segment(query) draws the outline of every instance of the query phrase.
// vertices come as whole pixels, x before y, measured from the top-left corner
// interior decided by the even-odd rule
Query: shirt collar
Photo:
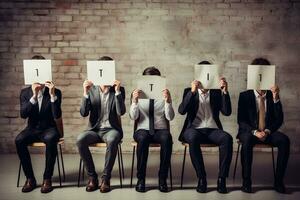
[[[254,95],[255,93],[256,98],[260,98],[261,95],[256,91],[258,90],[254,90]],[[261,97],[265,97],[266,96],[266,92],[265,94]]]
[[[199,94],[204,95],[202,96],[207,95],[209,95],[210,91],[209,89],[205,94],[201,89],[198,89]]]
[[[99,88],[100,94],[108,94],[110,90],[110,87],[112,86],[108,86],[108,90],[107,88],[106,92],[104,92],[102,91],[100,85]]]

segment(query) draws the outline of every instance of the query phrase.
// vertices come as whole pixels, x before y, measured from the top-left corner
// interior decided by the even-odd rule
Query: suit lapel
[[[95,86],[94,91],[94,96],[93,94],[94,98],[94,101],[98,111],[98,116],[100,116],[101,110],[101,105],[100,90],[100,86]]]
[[[256,103],[256,98],[254,92],[254,90],[251,90],[249,94],[250,94],[249,98],[250,102],[250,105],[249,105],[251,109],[250,110],[252,113],[251,114],[253,118],[252,121],[253,119],[253,123],[254,121],[257,126],[258,116],[258,109]]]

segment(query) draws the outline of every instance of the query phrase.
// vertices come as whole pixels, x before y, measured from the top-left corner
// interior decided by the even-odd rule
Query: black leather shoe
[[[228,192],[226,186],[226,179],[224,178],[219,177],[217,183],[217,190],[219,193],[223,193],[224,194]]]
[[[166,180],[160,180],[159,183],[159,191],[162,192],[168,192],[168,188]]]
[[[198,178],[198,183],[196,191],[200,193],[206,193],[207,191],[207,183],[206,178],[200,178],[199,180]]]
[[[246,193],[252,193],[252,183],[250,179],[245,179],[244,178],[243,183],[241,190]]]
[[[34,179],[27,179],[22,189],[23,194],[24,193],[31,192],[33,190],[37,187],[36,182],[36,180]]]
[[[275,191],[277,191],[279,193],[285,194],[286,192],[285,186],[284,185],[282,181],[278,181],[280,182],[276,182],[274,183],[274,187]]]
[[[146,191],[145,186],[145,179],[139,179],[137,182],[136,187],[135,188],[137,192],[145,192]]]

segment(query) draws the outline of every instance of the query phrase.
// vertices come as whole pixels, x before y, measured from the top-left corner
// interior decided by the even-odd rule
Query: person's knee
[[[230,146],[231,144],[231,147],[233,143],[233,139],[231,135],[227,133],[222,137],[222,144],[229,145]]]
[[[107,138],[106,142],[108,146],[117,145],[118,145],[121,139],[119,135],[120,134],[116,134],[108,137]]]
[[[23,144],[23,140],[24,138],[19,134],[15,139],[15,145],[18,146],[22,145]]]
[[[57,145],[59,138],[58,138],[55,136],[51,136],[44,138],[44,141],[46,145]]]
[[[239,137],[240,142],[242,143],[243,147],[249,147],[253,146],[253,136],[249,134],[250,135],[246,135]]]
[[[78,148],[81,148],[86,145],[85,138],[83,134],[81,134],[77,137],[76,144]]]
[[[160,139],[162,144],[168,144],[169,145],[173,143],[172,141],[172,137],[170,133],[166,134],[163,134]]]
[[[288,136],[284,134],[282,134],[282,136],[280,138],[279,142],[279,146],[284,146],[289,147],[290,145],[290,140]]]

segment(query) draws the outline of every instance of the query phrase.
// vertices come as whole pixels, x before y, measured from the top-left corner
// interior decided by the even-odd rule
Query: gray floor
[[[232,163],[230,177],[227,182],[228,188],[230,192],[225,195],[215,192],[218,167],[218,156],[214,154],[208,154],[204,155],[208,179],[209,192],[205,194],[200,194],[195,191],[195,187],[197,182],[193,168],[192,168],[189,156],[187,157],[184,181],[184,190],[180,189],[180,177],[182,158],[182,154],[174,154],[172,158],[173,176],[173,182],[174,186],[173,191],[165,194],[161,193],[156,189],[157,183],[157,175],[159,156],[158,152],[151,152],[149,156],[146,185],[147,183],[148,192],[142,194],[129,187],[130,179],[131,153],[124,153],[125,177],[123,189],[119,188],[118,169],[117,165],[115,165],[111,182],[113,189],[110,193],[102,194],[98,191],[90,193],[85,192],[85,180],[80,188],[77,187],[77,178],[79,162],[79,156],[76,154],[64,154],[64,158],[66,173],[66,181],[61,188],[57,187],[54,191],[48,194],[41,194],[39,188],[30,193],[26,194],[21,192],[21,187],[16,187],[18,164],[19,162],[17,156],[13,154],[8,154],[0,155],[0,177],[2,181],[0,192],[0,199],[6,200],[15,199],[57,199],[71,200],[92,198],[113,199],[128,199],[133,200],[137,199],[141,200],[146,199],[170,199],[174,200],[179,199],[253,199],[257,200],[262,199],[300,199],[300,155],[291,155],[285,181],[288,189],[288,194],[283,195],[279,194],[272,190],[273,176],[272,171],[271,154],[258,152],[254,155],[253,178],[254,194],[245,194],[239,190],[241,182],[240,173],[240,163],[238,166],[237,176],[234,182],[232,177],[234,158]],[[44,156],[40,154],[33,154],[32,160],[38,183],[41,184],[44,165]],[[103,164],[103,154],[94,154],[94,158],[97,169],[101,171]],[[53,181],[56,186],[58,182],[57,166],[54,173]],[[20,185],[23,185],[25,180],[22,172]]]

